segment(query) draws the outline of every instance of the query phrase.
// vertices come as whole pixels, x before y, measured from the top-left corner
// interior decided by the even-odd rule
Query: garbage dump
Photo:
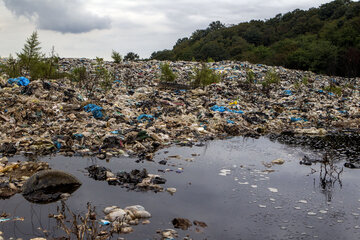
[[[200,141],[238,135],[255,136],[292,131],[300,135],[324,135],[336,131],[348,131],[359,132],[360,112],[359,78],[352,79],[318,75],[314,73],[240,62],[226,61],[206,64],[222,77],[222,81],[198,88],[190,87],[191,76],[202,64],[193,62],[174,62],[169,65],[178,76],[174,83],[165,84],[160,81],[160,61],[149,61],[114,63],[105,61],[105,67],[115,75],[115,80],[108,92],[100,88],[87,89],[80,87],[69,78],[40,80],[8,79],[3,75],[0,82],[0,153],[5,156],[17,154],[30,154],[43,155],[55,153],[70,156],[97,156],[102,159],[122,155],[137,155],[144,159],[151,160],[154,152],[161,148],[174,143],[188,146]],[[96,69],[96,61],[87,59],[60,59],[60,70],[69,73],[77,67],[85,67],[91,75]],[[271,84],[267,73],[271,71],[275,72],[279,79],[279,84]],[[253,82],[247,78],[247,69],[251,69],[255,77]]]

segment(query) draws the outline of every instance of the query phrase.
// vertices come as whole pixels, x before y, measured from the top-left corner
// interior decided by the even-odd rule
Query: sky
[[[112,49],[123,55],[131,51],[139,54],[141,58],[148,58],[152,52],[165,49],[171,49],[179,38],[188,37],[197,29],[204,29],[212,22],[218,20],[225,24],[235,24],[256,19],[269,19],[280,13],[284,13],[298,9],[306,10],[312,7],[317,7],[330,1],[326,0],[214,0],[0,0],[0,56],[5,57],[20,52],[26,40],[34,30],[38,31],[39,39],[44,53],[50,53],[52,45],[60,57],[83,57],[90,58],[101,57],[110,61]]]

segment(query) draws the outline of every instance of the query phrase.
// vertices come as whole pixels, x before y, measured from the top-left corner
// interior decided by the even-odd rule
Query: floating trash
[[[278,189],[274,188],[268,188],[269,191],[275,193],[279,192],[278,191]]]

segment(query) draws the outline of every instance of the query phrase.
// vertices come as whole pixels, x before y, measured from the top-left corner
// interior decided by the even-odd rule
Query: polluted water
[[[72,215],[88,217],[89,222],[93,221],[98,227],[98,239],[295,239],[358,239],[360,235],[359,219],[360,209],[360,197],[358,175],[358,170],[344,167],[344,163],[350,162],[349,156],[341,154],[342,150],[333,148],[336,153],[329,155],[330,149],[315,149],[313,145],[282,143],[278,140],[268,137],[252,138],[236,137],[234,138],[207,142],[190,147],[173,146],[156,152],[153,161],[140,161],[136,158],[126,156],[104,160],[96,158],[54,156],[35,159],[40,162],[47,162],[49,168],[67,172],[83,184],[64,199],[45,204],[29,201],[20,194],[15,194],[11,198],[0,200],[1,217],[0,228],[2,239],[29,239],[36,238],[55,239],[68,236],[61,224],[67,224],[71,230]],[[317,159],[310,165],[299,164],[306,155],[310,160]],[[27,159],[23,156],[15,156],[8,159],[9,163]],[[273,160],[283,159],[282,164],[274,164]],[[351,158],[359,157],[360,153],[355,151]],[[110,233],[110,229],[118,231]]]

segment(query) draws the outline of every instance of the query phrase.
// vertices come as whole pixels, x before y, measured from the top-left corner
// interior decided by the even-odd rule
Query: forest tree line
[[[197,30],[188,37],[178,39],[172,50],[165,50],[152,53],[151,58],[161,60],[209,61],[234,60],[281,66],[294,69],[307,70],[324,74],[351,77],[360,76],[360,3],[348,0],[336,0],[308,10],[297,9],[285,14],[279,14],[269,20],[254,20],[230,26],[226,26],[219,21],[212,22],[206,29]]]

